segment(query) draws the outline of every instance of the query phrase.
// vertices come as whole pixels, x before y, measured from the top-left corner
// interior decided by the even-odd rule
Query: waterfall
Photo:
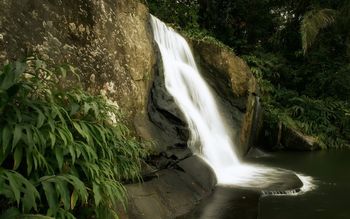
[[[166,88],[170,95],[172,95],[176,103],[184,115],[188,124],[190,132],[190,136],[189,145],[192,151],[200,156],[209,163],[217,175],[218,182],[220,182],[222,177],[220,174],[221,170],[229,166],[237,165],[239,161],[234,151],[234,147],[220,114],[216,102],[210,89],[202,77],[199,72],[188,44],[185,39],[158,19],[152,16],[152,25],[154,32],[154,37],[158,45],[161,52],[163,62],[165,83]]]
[[[205,81],[202,77],[197,67],[189,45],[184,38],[157,18],[151,15],[151,23],[155,40],[159,47],[161,54],[163,63],[165,86],[168,92],[172,97],[184,115],[190,131],[189,147],[194,153],[206,161],[212,168],[215,172],[218,184],[225,185],[231,185],[249,187],[267,187],[276,176],[282,172],[281,170],[244,164],[241,163],[235,151],[235,146],[221,116],[213,94]]]

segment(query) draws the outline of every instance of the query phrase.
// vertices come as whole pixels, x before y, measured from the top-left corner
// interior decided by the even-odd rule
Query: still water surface
[[[305,194],[297,196],[272,196],[262,197],[260,200],[258,215],[258,219],[308,219],[312,218],[323,219],[335,219],[350,218],[350,151],[322,151],[318,152],[280,152],[271,154],[271,156],[255,159],[253,161],[270,166],[274,166],[291,170],[313,177],[316,181],[317,188]]]

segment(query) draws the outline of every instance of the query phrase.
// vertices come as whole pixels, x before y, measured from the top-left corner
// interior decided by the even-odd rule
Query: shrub
[[[140,168],[140,162],[146,153],[142,143],[133,138],[124,123],[120,111],[101,96],[91,96],[78,87],[71,89],[61,87],[67,75],[78,78],[73,67],[69,66],[62,66],[50,68],[41,60],[30,58],[24,61],[5,65],[0,72],[0,202],[1,218],[74,218],[79,214],[81,219],[83,214],[100,218],[118,218],[117,213],[114,209],[118,202],[125,203],[126,193],[122,184],[123,180],[133,180],[139,178]]]
[[[318,138],[319,142],[323,148],[341,148],[350,147],[350,106],[347,101],[341,100],[336,97],[311,97],[295,90],[286,88],[281,82],[281,77],[285,77],[290,69],[283,66],[284,60],[277,55],[269,53],[257,53],[244,56],[243,57],[250,66],[250,68],[259,83],[262,96],[262,102],[265,113],[265,122],[268,133],[274,133],[274,130],[279,122],[298,130],[305,134],[313,136]],[[330,83],[329,80],[323,80],[324,84],[331,84],[336,82],[336,80]],[[297,84],[297,79],[294,77],[292,84]],[[318,80],[318,86],[322,86],[322,80]],[[291,78],[296,73],[290,72]],[[337,74],[328,76],[334,78]],[[346,77],[343,77],[343,81],[346,81]],[[338,83],[337,87],[340,89],[341,87]]]
[[[197,0],[176,0],[178,1],[170,0],[147,0],[149,8],[150,8],[150,12],[165,22],[172,24],[172,26],[178,26],[187,29],[198,28],[199,24],[198,25],[199,14],[198,16],[199,8],[199,4]]]
[[[284,89],[275,90],[269,102],[266,98],[262,98],[266,101],[263,103],[266,114],[265,123],[271,126],[267,128],[275,127],[276,123],[281,122],[286,125],[294,128],[304,133],[318,138],[320,145],[324,148],[341,148],[350,147],[350,124],[350,107],[348,103],[344,101],[340,101],[333,98],[316,99],[308,97],[304,95],[298,95],[296,92]]]

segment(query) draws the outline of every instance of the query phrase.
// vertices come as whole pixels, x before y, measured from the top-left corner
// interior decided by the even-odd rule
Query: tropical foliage
[[[265,123],[269,124],[267,128],[274,129],[279,121],[304,133],[318,138],[320,145],[324,148],[335,148],[350,147],[350,113],[350,106],[348,102],[343,100],[339,97],[337,98],[325,95],[320,96],[317,98],[302,94],[295,90],[284,88],[291,85],[282,83],[283,79],[280,74],[284,75],[284,72],[290,70],[285,65],[285,60],[278,56],[271,54],[263,54],[263,58],[256,55],[248,55],[243,57],[250,66],[251,70],[258,80],[260,85],[260,89],[262,93],[262,100],[265,111]],[[319,86],[321,81],[327,82],[330,77],[324,77],[318,80]],[[290,84],[294,85],[300,83],[295,77]]]
[[[181,28],[188,29],[194,29],[198,28],[198,13],[197,13],[199,5],[197,0],[175,0],[177,1],[169,0],[147,0],[151,13],[153,13],[163,21]]]
[[[79,213],[79,218],[118,218],[115,209],[117,204],[125,203],[126,197],[125,189],[121,183],[125,180],[138,180],[140,170],[140,160],[145,154],[142,144],[130,135],[128,128],[124,124],[122,115],[118,109],[105,98],[101,96],[93,96],[84,92],[77,86],[72,89],[63,87],[66,77],[78,79],[73,67],[69,66],[49,67],[41,60],[30,58],[24,61],[7,64],[0,71],[0,200],[0,218],[75,218]]]
[[[310,48],[312,44],[315,40],[320,30],[327,27],[335,22],[336,17],[337,13],[335,10],[331,9],[322,9],[320,10],[312,10],[308,12],[305,14],[301,24],[302,45],[304,53],[306,53],[307,49]]]

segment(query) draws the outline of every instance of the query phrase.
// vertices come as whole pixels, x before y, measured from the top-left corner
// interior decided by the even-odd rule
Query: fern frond
[[[304,53],[304,55],[314,42],[320,30],[329,26],[334,23],[338,13],[336,10],[330,9],[320,9],[318,10],[312,10],[306,13],[303,18],[302,20],[300,29],[302,38],[302,46]]]

